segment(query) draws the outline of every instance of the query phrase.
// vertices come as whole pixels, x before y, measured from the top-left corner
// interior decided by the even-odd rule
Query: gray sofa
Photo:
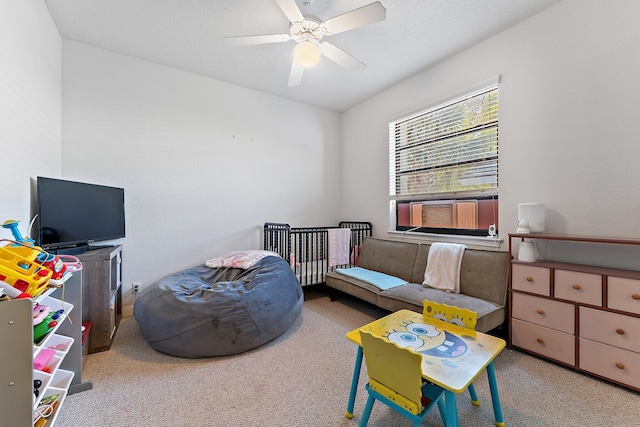
[[[460,294],[452,293],[422,286],[430,245],[367,237],[360,248],[358,266],[364,268],[400,278],[410,283],[383,291],[369,283],[334,271],[326,274],[326,285],[331,288],[346,293],[390,311],[405,309],[421,312],[424,299],[470,309],[478,313],[476,331],[487,332],[502,325],[505,321],[509,262],[511,257],[508,252],[483,250],[465,249],[462,261],[460,276]]]

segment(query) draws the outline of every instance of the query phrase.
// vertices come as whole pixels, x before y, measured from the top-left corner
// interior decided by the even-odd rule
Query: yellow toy
[[[32,297],[38,296],[46,290],[48,283],[52,276],[53,271],[40,264],[37,260],[38,256],[43,252],[41,248],[33,245],[33,240],[29,238],[23,238],[18,229],[18,222],[15,220],[7,220],[2,225],[3,228],[10,229],[15,239],[16,240],[0,239],[8,244],[0,248],[0,279]]]
[[[367,425],[375,399],[380,401],[412,421],[414,427],[421,425],[422,421],[432,409],[434,404],[437,404],[445,426],[446,424],[444,401],[443,397],[444,392],[441,387],[427,382],[423,383],[421,366],[422,357],[410,349],[401,347],[395,344],[361,329],[360,334],[369,381],[366,387],[369,395],[360,423],[360,427]]]

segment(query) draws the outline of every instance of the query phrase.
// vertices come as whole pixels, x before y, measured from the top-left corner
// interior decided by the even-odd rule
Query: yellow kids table
[[[443,388],[445,393],[446,418],[450,421],[447,427],[459,425],[456,406],[455,395],[463,392],[483,370],[487,371],[495,418],[495,424],[500,427],[504,425],[494,368],[492,361],[506,345],[505,341],[499,338],[429,317],[424,317],[423,314],[407,310],[400,310],[347,333],[346,338],[359,346],[358,347],[346,417],[352,418],[355,399],[361,368],[363,355],[359,330],[365,330],[404,347],[409,347],[422,355],[422,377]]]

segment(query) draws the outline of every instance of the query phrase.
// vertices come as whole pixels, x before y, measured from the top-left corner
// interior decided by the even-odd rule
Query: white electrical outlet
[[[132,285],[132,293],[136,294],[139,293],[141,284],[141,282],[133,282]]]

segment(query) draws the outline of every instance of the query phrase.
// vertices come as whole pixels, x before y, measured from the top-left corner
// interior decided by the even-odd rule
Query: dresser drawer
[[[512,289],[529,292],[546,296],[550,296],[550,269],[543,267],[539,267],[517,264],[512,264]]]
[[[584,370],[635,388],[640,390],[640,354],[599,343],[585,339],[580,339],[579,344],[580,348],[579,353],[580,358],[579,367]]]
[[[513,291],[512,300],[512,317],[532,323],[554,329],[571,334],[575,334],[575,306],[571,304],[519,293]]]
[[[569,334],[515,319],[512,319],[512,345],[525,349],[546,357],[571,365],[575,365],[575,339],[574,335]]]
[[[607,312],[585,307],[580,307],[580,314],[579,333],[580,337],[607,344],[631,351],[640,352],[640,318],[636,318],[614,313]]]
[[[602,276],[598,274],[587,273],[563,270],[556,269],[554,277],[554,297],[591,305],[602,306]]]
[[[607,279],[607,289],[608,307],[612,309],[624,311],[637,314],[640,314],[640,280],[609,276]]]

